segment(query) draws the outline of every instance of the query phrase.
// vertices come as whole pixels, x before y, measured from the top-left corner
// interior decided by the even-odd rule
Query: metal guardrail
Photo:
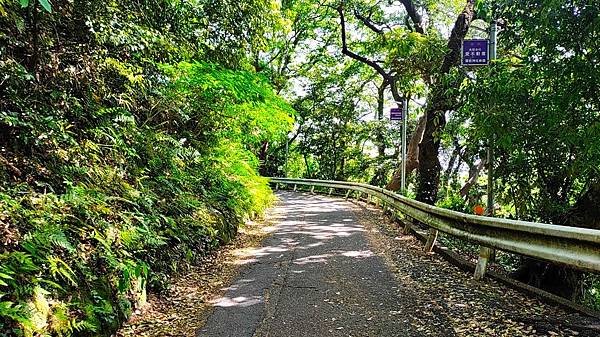
[[[519,254],[534,258],[567,265],[578,269],[596,272],[600,272],[600,230],[555,225],[471,215],[436,207],[407,198],[385,189],[361,183],[304,179],[270,178],[271,183],[293,185],[310,186],[312,191],[316,187],[347,190],[346,197],[353,191],[358,192],[359,197],[363,193],[376,198],[405,215],[427,225],[430,229],[429,236],[425,249],[430,251],[439,231],[480,244],[481,248],[479,259],[475,273],[475,278],[481,278],[485,272],[486,265],[491,253],[491,249],[497,249]]]

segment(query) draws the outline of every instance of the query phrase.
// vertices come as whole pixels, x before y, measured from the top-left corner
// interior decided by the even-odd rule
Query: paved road
[[[214,310],[203,328],[198,332],[198,336],[221,337],[366,336],[448,336],[461,335],[456,326],[464,323],[466,335],[482,335],[473,330],[469,333],[470,316],[456,320],[453,310],[462,310],[470,305],[477,308],[476,300],[470,299],[455,305],[450,302],[457,294],[429,294],[431,287],[425,284],[420,290],[416,289],[414,280],[431,279],[431,275],[420,275],[427,269],[417,268],[415,274],[406,276],[406,282],[400,281],[386,266],[384,259],[371,248],[366,230],[357,217],[357,206],[339,199],[288,192],[280,192],[280,204],[274,210],[278,224],[274,233],[264,242],[262,247],[242,269],[235,282],[214,305]],[[427,273],[449,275],[455,279],[465,277],[436,259]],[[452,288],[472,295],[479,283],[468,284],[459,280]],[[501,288],[495,298],[481,306],[486,308],[506,294]],[[506,331],[500,324],[508,319],[503,316],[490,326]],[[496,291],[484,285],[478,296]],[[479,313],[474,313],[472,319],[476,324]],[[442,295],[448,302],[440,304]],[[425,264],[433,258],[425,256]],[[404,267],[410,267],[408,259]],[[498,335],[493,331],[488,335]],[[434,279],[432,284],[440,283]]]
[[[358,223],[351,203],[317,196],[281,193],[282,203],[274,211],[282,216],[276,232],[264,243],[264,247],[254,263],[243,270],[237,281],[216,304],[216,309],[199,335],[217,337],[274,336],[278,337],[299,336],[390,336],[399,331],[405,331],[405,335],[410,335],[410,326],[403,326],[394,315],[390,315],[401,299],[394,277],[386,268],[383,260],[371,251],[362,226]]]

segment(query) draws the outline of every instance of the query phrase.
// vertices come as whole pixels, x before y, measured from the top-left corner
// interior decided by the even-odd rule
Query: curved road
[[[281,200],[272,211],[277,223],[275,232],[264,241],[261,249],[242,269],[233,284],[227,288],[225,295],[214,302],[214,310],[197,336],[224,337],[365,336],[596,336],[600,323],[540,302],[489,280],[477,283],[467,274],[450,265],[435,255],[421,253],[418,242],[409,237],[400,237],[381,226],[384,220],[379,212],[339,199],[302,193],[282,192],[278,196]]]

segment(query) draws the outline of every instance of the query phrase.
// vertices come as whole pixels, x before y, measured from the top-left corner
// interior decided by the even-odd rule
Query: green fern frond
[[[73,286],[77,286],[75,279],[76,275],[69,265],[60,258],[56,256],[51,256],[46,259],[49,265],[49,269],[53,277],[61,276],[63,278],[69,281]]]
[[[64,249],[70,253],[74,253],[75,249],[66,236],[62,231],[58,231],[49,235],[48,240],[51,242],[54,247],[59,247]]]

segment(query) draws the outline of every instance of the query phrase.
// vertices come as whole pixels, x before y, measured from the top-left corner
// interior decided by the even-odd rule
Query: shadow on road
[[[275,230],[262,246],[240,257],[238,263],[244,265],[237,280],[226,289],[226,295],[213,301],[214,311],[199,336],[366,336],[415,336],[422,335],[410,319],[400,320],[398,315],[405,310],[412,310],[411,294],[399,286],[385,266],[383,260],[372,252],[367,241],[364,227],[357,221],[354,211],[354,205],[343,200],[303,193],[279,192],[280,203],[273,211]],[[430,323],[438,326],[439,336],[453,335],[441,317]]]

